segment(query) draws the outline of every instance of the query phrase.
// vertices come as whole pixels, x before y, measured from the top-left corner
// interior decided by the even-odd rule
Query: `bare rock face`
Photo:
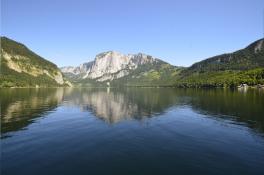
[[[82,78],[90,78],[92,79],[99,78],[107,74],[111,74],[116,73],[121,70],[126,69],[126,68],[129,63],[129,58],[126,56],[120,53],[116,52],[105,52],[96,56],[94,63],[91,67],[89,71],[87,71],[87,74]]]
[[[87,62],[89,63],[84,63],[77,67],[69,66],[60,68],[63,73],[71,73],[75,75],[80,75],[78,74],[86,73],[90,68],[93,62]]]
[[[140,53],[138,54],[133,54],[125,55],[121,53],[114,51],[107,51],[109,52],[104,52],[99,54],[96,56],[94,61],[82,64],[80,66],[76,67],[64,67],[60,69],[64,73],[70,73],[76,75],[80,75],[80,78],[85,79],[87,78],[92,79],[96,79],[96,81],[110,81],[114,79],[120,78],[129,74],[129,70],[133,70],[137,68],[139,65],[148,64],[152,64],[155,62],[159,62],[160,60],[148,55]]]

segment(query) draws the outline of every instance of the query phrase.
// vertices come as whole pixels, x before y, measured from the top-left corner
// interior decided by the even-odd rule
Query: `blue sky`
[[[1,34],[25,44],[36,53],[60,66],[75,65],[94,59],[95,55],[103,51],[114,50],[124,53],[136,53],[141,52],[149,54],[162,59],[174,65],[189,66],[193,63],[218,54],[234,51],[244,47],[254,41],[263,37],[264,0],[145,0],[1,0]]]

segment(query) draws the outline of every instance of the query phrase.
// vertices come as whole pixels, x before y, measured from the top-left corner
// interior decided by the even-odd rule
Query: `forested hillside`
[[[1,56],[0,83],[0,87],[33,87],[38,86],[42,87],[59,86],[64,86],[68,84],[64,79],[62,74],[56,65],[45,59],[36,54],[30,50],[24,45],[12,40],[5,37],[1,37]]]
[[[228,87],[233,87],[243,83],[250,84],[248,85],[264,84],[264,47],[263,38],[249,45],[249,46],[244,49],[231,53],[217,56],[210,58],[194,64],[190,67],[181,72],[180,76],[178,80],[175,84],[176,86],[191,87]]]

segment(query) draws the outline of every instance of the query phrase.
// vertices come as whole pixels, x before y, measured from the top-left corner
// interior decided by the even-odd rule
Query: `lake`
[[[46,175],[89,174],[93,175],[100,174],[140,175],[191,174],[237,174],[264,175],[264,91],[258,90],[239,91],[226,89],[187,89],[165,88],[124,88],[120,89],[110,88],[69,88],[25,89],[0,89],[1,115],[1,168],[2,174],[9,175],[21,174],[26,175]]]

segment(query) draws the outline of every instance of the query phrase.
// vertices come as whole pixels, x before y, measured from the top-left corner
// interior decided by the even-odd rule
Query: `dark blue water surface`
[[[94,175],[98,174],[133,175],[200,174],[251,174],[264,175],[264,91],[252,90],[245,92],[226,90],[206,90],[163,88],[137,88],[115,89],[111,88],[85,89],[70,88],[66,89],[61,88],[55,89],[0,89],[1,115],[1,168],[2,174],[11,175],[21,174],[26,175],[50,175],[85,174]]]

